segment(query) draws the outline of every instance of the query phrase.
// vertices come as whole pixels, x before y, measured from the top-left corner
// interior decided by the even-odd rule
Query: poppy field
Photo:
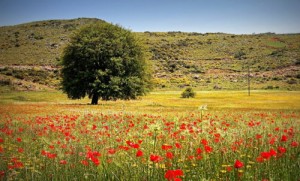
[[[154,180],[262,180],[293,180],[298,181],[300,177],[300,133],[300,115],[298,110],[233,109],[203,110],[198,109],[183,112],[159,108],[160,112],[155,111],[135,112],[126,111],[126,106],[121,110],[101,110],[101,108],[112,109],[101,105],[92,107],[90,112],[80,110],[91,106],[27,103],[1,105],[0,140],[0,180],[143,180],[147,181]]]

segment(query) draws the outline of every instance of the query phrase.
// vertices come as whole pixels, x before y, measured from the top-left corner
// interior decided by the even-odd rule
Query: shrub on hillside
[[[286,83],[291,84],[297,84],[297,80],[293,78],[290,79],[286,81],[288,82]]]
[[[246,54],[241,50],[239,51],[234,54],[234,58],[239,59],[239,60],[243,59]]]

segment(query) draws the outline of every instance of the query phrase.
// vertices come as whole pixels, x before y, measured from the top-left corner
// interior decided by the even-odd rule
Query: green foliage
[[[92,104],[98,104],[98,98],[105,100],[128,99],[135,99],[139,96],[141,96],[148,92],[150,87],[150,75],[144,53],[141,45],[135,37],[130,31],[118,26],[107,23],[97,23],[88,25],[77,31],[71,39],[70,45],[66,47],[63,56],[62,67],[62,85],[63,91],[67,93],[69,98],[76,99],[84,98],[87,94],[92,100]]]
[[[7,79],[0,79],[0,86],[6,86],[11,84],[11,80]]]
[[[7,77],[11,77],[13,79],[17,79],[39,84],[46,85],[50,87],[58,87],[59,85],[59,72],[57,69],[53,68],[54,69],[43,67],[39,68],[35,67],[29,67],[31,66],[20,68],[6,67],[2,69],[0,67],[0,75],[3,75]]]
[[[181,96],[183,98],[193,98],[197,95],[196,94],[191,87],[186,88],[182,93]]]
[[[234,54],[234,58],[241,60],[243,58],[245,58],[243,57],[247,54],[241,50],[240,50],[238,51]]]

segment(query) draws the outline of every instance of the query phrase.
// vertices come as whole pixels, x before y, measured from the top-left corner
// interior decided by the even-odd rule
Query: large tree
[[[89,96],[92,100],[91,104],[98,104],[98,99],[106,100],[127,99],[134,99],[147,93],[150,87],[150,75],[148,66],[141,44],[131,31],[125,29],[119,26],[101,22],[99,23],[88,25],[77,31],[71,38],[70,44],[64,49],[62,60],[62,88],[69,98],[76,99],[80,99]]]

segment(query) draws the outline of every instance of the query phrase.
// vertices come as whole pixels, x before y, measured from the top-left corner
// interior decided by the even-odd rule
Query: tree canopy
[[[150,74],[149,69],[142,46],[132,32],[121,27],[120,26],[102,22],[88,25],[75,32],[71,38],[70,43],[64,50],[62,58],[62,88],[69,98],[76,99],[80,99],[89,96],[92,100],[92,104],[98,104],[98,99],[106,100],[127,99],[135,99],[139,96],[145,95],[149,90],[151,86],[150,81]]]

